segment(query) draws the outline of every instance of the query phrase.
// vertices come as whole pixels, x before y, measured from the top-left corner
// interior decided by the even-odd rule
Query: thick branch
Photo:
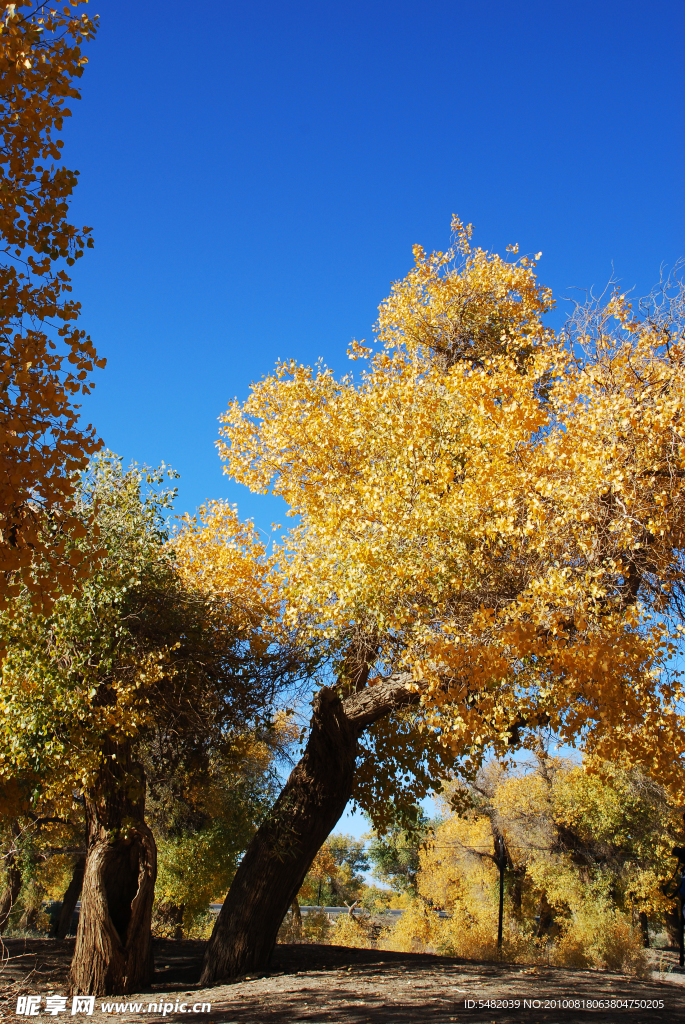
[[[346,698],[342,703],[343,713],[360,734],[364,729],[386,715],[404,706],[408,706],[418,703],[422,684],[415,681],[409,672],[394,674]]]

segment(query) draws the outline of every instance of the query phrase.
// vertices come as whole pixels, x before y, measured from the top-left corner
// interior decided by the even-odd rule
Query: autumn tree
[[[50,599],[57,574],[67,579],[79,575],[53,544],[56,523],[68,530],[73,503],[75,471],[81,469],[100,444],[91,426],[80,426],[78,396],[90,393],[94,366],[102,366],[89,337],[77,325],[81,305],[72,298],[68,269],[92,243],[90,227],[77,228],[68,221],[68,207],[79,173],[63,166],[61,133],[65,116],[70,116],[69,101],[80,98],[76,84],[87,62],[81,47],[95,36],[97,21],[78,11],[85,0],[71,0],[61,11],[26,0],[0,4],[0,246],[4,258],[0,266],[0,599],[18,592],[19,586],[29,587],[39,599]]]
[[[401,823],[394,823],[383,831],[374,834],[369,846],[369,858],[374,867],[374,875],[398,893],[415,893],[417,876],[420,864],[420,851],[432,835],[437,823],[430,820],[420,808],[416,808],[416,814],[411,828],[404,827]]]
[[[35,918],[41,915],[41,905],[44,897],[60,898],[68,887],[67,878],[73,874],[75,863],[85,855],[85,828],[83,799],[74,793],[61,795],[59,800],[52,799],[43,789],[41,776],[28,765],[12,764],[6,748],[0,746],[0,848],[3,852],[4,877],[0,876],[0,933],[18,924],[30,926]],[[78,898],[80,887],[71,904],[72,912]],[[70,911],[67,926],[72,921]]]
[[[32,611],[28,604],[8,612],[1,622],[4,657],[0,693],[0,769],[7,780],[32,775],[38,799],[58,805],[80,790],[85,800],[87,851],[79,929],[71,974],[74,991],[111,993],[138,990],[151,976],[150,924],[157,867],[154,838],[145,818],[146,772],[170,776],[191,753],[201,770],[209,746],[230,745],[231,735],[268,716],[275,680],[288,670],[272,656],[260,625],[268,613],[260,586],[269,566],[251,527],[238,523],[232,508],[219,506],[206,513],[222,538],[222,558],[234,586],[227,592],[200,586],[197,550],[202,548],[203,520],[187,521],[173,544],[166,523],[174,492],[163,488],[164,471],[123,470],[119,459],[108,454],[97,458],[80,486],[75,509],[85,525],[85,536],[72,544],[99,545],[98,567],[76,595],[63,593],[47,615]],[[241,569],[249,566],[250,579],[241,580]]]
[[[44,908],[45,900],[60,900],[68,889],[76,864],[85,862],[85,845],[82,806],[73,814],[49,815],[49,808],[45,807],[39,816],[32,811],[4,821],[0,827],[0,843],[5,851],[4,861],[6,870],[5,886],[0,897],[0,933],[9,928],[51,930],[61,938],[65,936],[71,921],[80,890],[75,893],[73,900],[68,900],[66,927],[61,929],[61,915],[49,920]]]
[[[682,819],[665,789],[639,769],[590,758],[581,766],[539,750],[533,763],[508,769],[494,761],[488,763],[473,781],[454,780],[445,791],[448,814],[421,854],[417,887],[420,900],[403,919],[400,931],[410,945],[413,934],[453,954],[478,957],[497,956],[498,868],[494,839],[502,836],[506,854],[504,956],[536,960],[551,942],[547,955],[564,966],[622,968],[639,961],[639,947],[648,941],[648,922],[660,928],[671,907],[664,890],[677,864],[671,849],[682,842]],[[440,921],[434,911],[447,911],[449,918]]]
[[[336,379],[330,370],[282,363],[224,415],[220,448],[228,473],[257,492],[271,491],[286,500],[297,521],[281,547],[285,620],[317,646],[332,671],[314,697],[309,738],[303,757],[243,858],[208,947],[202,983],[265,966],[280,923],[314,856],[352,795],[368,809],[375,779],[358,760],[359,743],[391,749],[394,722],[409,723],[393,754],[410,780],[420,753],[438,740],[446,757],[466,773],[475,771],[486,747],[501,754],[542,723],[607,758],[642,759],[663,782],[681,783],[685,738],[677,704],[682,690],[667,658],[676,648],[682,597],[683,497],[683,291],[677,285],[638,311],[619,293],[583,308],[558,337],[542,322],[554,299],[536,280],[536,259],[494,255],[471,246],[470,229],[455,221],[456,252],[428,254],[416,247],[414,268],[380,307],[377,353],[355,343],[350,354],[367,365],[358,376]]]
[[[319,906],[350,906],[360,901],[364,893],[365,885],[362,873],[369,865],[363,840],[356,840],[352,836],[341,834],[333,834],[326,841],[316,855],[306,875],[297,897],[300,904]]]

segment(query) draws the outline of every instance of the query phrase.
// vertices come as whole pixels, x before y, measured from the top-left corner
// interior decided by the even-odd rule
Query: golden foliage
[[[596,969],[614,971],[631,974],[644,975],[648,974],[648,964],[644,950],[634,929],[624,915],[614,910],[592,906],[579,910],[554,946],[551,961],[561,966],[582,969]]]
[[[60,11],[25,0],[0,4],[0,193],[0,238],[5,261],[0,266],[0,539],[0,599],[18,592],[19,582],[49,601],[57,577],[72,582],[83,575],[49,539],[59,521],[67,533],[81,526],[69,516],[75,484],[74,474],[100,445],[91,426],[79,427],[77,396],[90,393],[92,368],[101,366],[90,339],[76,325],[81,305],[70,297],[71,285],[63,264],[72,265],[92,243],[89,227],[78,229],[67,221],[68,205],[78,175],[61,164],[63,118],[70,116],[67,100],[80,98],[74,83],[82,74],[87,61],[80,47],[95,35],[95,22],[76,10],[83,0],[72,0]]]
[[[371,928],[366,918],[346,914],[338,916],[330,935],[331,944],[346,946],[354,948],[372,948],[376,945]]]
[[[358,903],[367,892],[363,877],[359,872],[368,866],[368,859],[364,850],[364,842],[343,834],[332,834],[326,841],[317,853],[304,879],[297,896],[300,905],[350,906]]]
[[[283,363],[255,386],[245,403],[234,402],[223,417],[219,449],[228,473],[254,490],[283,496],[298,521],[280,548],[286,620],[337,660],[355,643],[372,652],[380,670],[410,668],[421,696],[424,727],[439,732],[443,744],[472,768],[486,744],[503,753],[521,730],[545,722],[567,741],[579,738],[605,758],[635,758],[676,787],[681,785],[685,739],[680,680],[669,668],[680,634],[685,460],[681,425],[685,411],[685,342],[682,331],[682,299],[638,317],[622,294],[579,312],[559,337],[541,322],[554,301],[536,279],[536,260],[493,255],[471,247],[469,230],[456,219],[457,251],[428,256],[417,246],[414,268],[381,306],[377,330],[382,349],[375,354],[355,342],[350,355],[366,364],[359,377],[336,380],[330,370]]]
[[[683,820],[663,789],[638,770],[591,758],[583,765],[571,766],[558,759],[544,758],[533,773],[502,778],[493,796],[493,808],[507,843],[512,861],[547,898],[552,906],[566,908],[574,916],[582,913],[592,901],[602,913],[611,914],[615,909],[632,914],[643,913],[655,920],[670,909],[672,901],[663,892],[675,867],[670,853],[681,835]]]
[[[594,762],[579,767],[540,754],[535,770],[510,775],[491,763],[470,788],[471,805],[466,809],[461,784],[446,787],[446,805],[456,804],[461,811],[449,813],[421,853],[417,900],[386,938],[392,949],[436,950],[476,959],[504,959],[530,963],[552,962],[561,966],[642,973],[646,965],[640,934],[633,924],[640,912],[657,926],[672,902],[664,896],[664,885],[673,874],[672,846],[682,831],[678,815],[662,789],[638,771]],[[503,836],[506,852],[503,945],[497,948],[499,876],[494,839]]]
[[[184,517],[176,534],[170,543],[179,575],[186,586],[202,593],[213,602],[214,609],[230,616],[232,627],[262,653],[272,636],[268,629],[278,630],[279,592],[274,556],[267,556],[266,547],[251,522],[244,523],[238,517],[236,506],[220,501],[213,501],[200,508],[197,515]]]

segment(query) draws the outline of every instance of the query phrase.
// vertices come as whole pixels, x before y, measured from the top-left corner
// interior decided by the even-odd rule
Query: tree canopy
[[[351,654],[370,665],[368,687],[402,671],[421,708],[415,727],[429,744],[435,736],[465,772],[476,770],[485,746],[501,754],[541,724],[601,755],[641,759],[661,779],[681,785],[685,744],[679,678],[670,661],[682,634],[685,354],[683,286],[669,281],[636,310],[619,291],[577,309],[560,334],[544,324],[554,298],[536,279],[537,260],[511,252],[507,259],[471,246],[471,229],[454,220],[455,249],[430,255],[415,247],[415,267],[382,304],[376,328],[379,352],[355,342],[349,355],[364,362],[361,374],[336,379],[331,370],[282,362],[224,415],[219,449],[228,473],[254,490],[283,496],[297,520],[279,549],[286,619],[339,667]],[[410,773],[415,748],[409,742],[403,767]]]
[[[274,719],[275,695],[307,661],[289,646],[279,623],[279,644],[273,642],[269,604],[269,561],[253,528],[238,521],[234,508],[217,504],[184,521],[172,538],[168,520],[175,491],[164,484],[170,470],[124,469],[116,455],[98,455],[78,484],[73,511],[82,533],[62,540],[65,557],[82,548],[96,553],[95,567],[77,590],[64,586],[47,611],[36,609],[27,587],[0,616],[4,657],[0,666],[0,814],[13,821],[51,814],[85,816],[87,855],[83,880],[83,907],[71,982],[79,991],[134,989],[149,977],[150,924],[157,866],[156,838],[145,817],[146,791],[152,793],[151,818],[163,843],[162,901],[173,907],[177,925],[198,915],[199,905],[229,882],[238,857],[273,794],[273,760],[290,737],[288,718]],[[193,850],[207,858],[203,877],[195,870],[195,895],[188,860]],[[205,573],[204,551],[221,538],[219,555]]]
[[[17,593],[21,584],[48,601],[61,579],[79,577],[83,571],[62,558],[53,541],[57,522],[66,531],[75,525],[70,517],[75,475],[100,444],[92,427],[79,425],[78,395],[87,395],[92,387],[91,371],[106,361],[97,358],[91,339],[77,325],[81,305],[71,297],[71,282],[65,267],[73,265],[92,244],[90,227],[77,228],[68,221],[68,206],[79,174],[61,164],[63,142],[59,137],[65,117],[71,116],[67,101],[80,98],[75,83],[82,76],[87,59],[81,47],[95,36],[96,20],[77,10],[85,0],[72,0],[60,11],[25,0],[0,5],[0,246],[4,258],[0,270],[0,600]]]
[[[243,592],[200,590],[193,566],[192,546],[202,546],[205,528],[201,521],[187,521],[173,544],[166,521],[175,491],[163,486],[167,470],[124,470],[118,457],[105,453],[94,460],[77,493],[74,511],[84,524],[82,539],[69,541],[73,549],[98,547],[98,566],[76,591],[61,594],[48,615],[34,611],[26,596],[21,614],[11,609],[0,619],[3,653],[0,689],[0,776],[12,781],[25,776],[30,792],[39,779],[43,799],[63,797],[70,805],[72,788],[88,788],[101,762],[103,744],[144,740],[150,776],[201,767],[212,747],[230,746],[236,733],[257,719],[268,720],[274,688],[282,663],[269,650],[260,625],[266,613],[264,602],[249,604]],[[233,510],[224,508],[211,514],[221,517],[224,542],[233,528],[232,584],[240,591],[240,566],[246,561],[242,543],[250,538],[251,580],[258,578],[259,546],[249,527],[239,523]],[[230,545],[223,543],[222,566],[230,565]]]

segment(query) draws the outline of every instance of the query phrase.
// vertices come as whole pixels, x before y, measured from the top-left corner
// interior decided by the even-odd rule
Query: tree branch
[[[395,710],[418,703],[421,692],[409,687],[421,686],[408,671],[394,674],[346,698],[342,703],[345,716],[360,732],[374,722]]]

